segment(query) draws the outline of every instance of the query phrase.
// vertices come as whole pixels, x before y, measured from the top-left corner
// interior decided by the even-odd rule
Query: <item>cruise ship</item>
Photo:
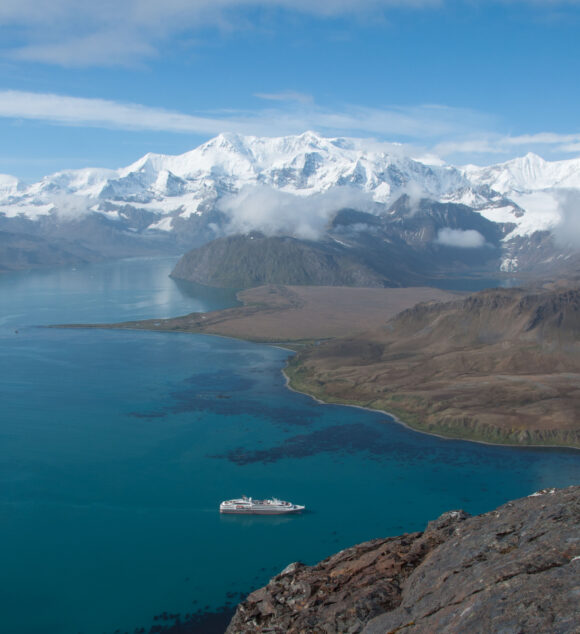
[[[242,498],[229,500],[220,502],[219,513],[238,514],[280,515],[281,514],[298,513],[304,510],[305,506],[293,504],[276,498],[260,500],[256,500],[250,497],[242,496]]]

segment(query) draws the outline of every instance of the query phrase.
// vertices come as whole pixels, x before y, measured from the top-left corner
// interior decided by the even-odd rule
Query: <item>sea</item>
[[[282,371],[291,351],[217,336],[150,332],[45,328],[50,324],[112,322],[203,312],[236,305],[235,293],[180,283],[169,277],[175,258],[140,258],[65,268],[0,275],[0,631],[4,634],[112,634],[116,632],[222,632],[236,602],[296,560],[310,565],[339,550],[365,540],[424,529],[426,523],[451,508],[480,513],[540,489],[580,483],[580,453],[574,450],[513,448],[442,439],[407,429],[385,414],[352,407],[323,404],[287,388]],[[303,515],[280,517],[219,516],[219,501],[241,495],[282,498],[308,507]]]

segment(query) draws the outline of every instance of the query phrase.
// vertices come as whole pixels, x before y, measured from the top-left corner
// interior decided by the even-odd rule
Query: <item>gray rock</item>
[[[561,490],[548,490],[508,504],[482,516],[470,517],[462,511],[452,511],[429,523],[424,532],[373,540],[342,551],[311,567],[298,563],[292,564],[240,604],[227,630],[228,634],[247,634],[255,632],[384,634],[401,630],[407,633],[460,632],[556,632],[561,633],[580,632],[580,486]]]
[[[400,606],[389,613],[375,618],[362,630],[366,634],[381,634],[402,628],[407,632],[580,632],[580,559],[574,559],[580,555],[580,486],[558,492],[552,491],[507,504],[493,512],[467,520],[412,573],[404,587]]]

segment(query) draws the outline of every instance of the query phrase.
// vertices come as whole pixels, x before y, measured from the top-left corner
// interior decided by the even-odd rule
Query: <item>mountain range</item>
[[[223,134],[180,156],[148,154],[126,168],[66,170],[29,185],[11,176],[0,175],[0,270],[59,264],[154,253],[182,253],[220,238],[257,232],[267,237],[285,237],[343,251],[345,256],[368,251],[369,240],[376,260],[391,252],[411,277],[422,268],[465,266],[505,271],[554,270],[562,265],[577,268],[580,243],[580,159],[549,162],[533,154],[490,167],[451,166],[434,157],[410,157],[403,146],[349,138],[327,138],[308,132],[295,136],[265,138]],[[377,272],[390,283],[398,275],[388,270]]]

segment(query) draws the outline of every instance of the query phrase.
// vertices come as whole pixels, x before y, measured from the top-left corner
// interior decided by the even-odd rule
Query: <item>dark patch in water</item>
[[[164,413],[154,412],[149,413],[145,412],[129,412],[129,415],[136,418],[148,419],[161,418],[165,416],[165,414]]]
[[[296,435],[286,439],[277,446],[263,449],[238,447],[223,454],[207,456],[213,458],[225,459],[240,466],[256,463],[269,464],[284,459],[299,459],[322,453],[333,453],[338,461],[341,456],[363,452],[372,460],[394,459],[409,465],[428,462],[437,465],[444,462],[448,465],[464,466],[472,462],[476,453],[478,463],[487,465],[491,468],[495,464],[504,460],[504,448],[494,448],[495,452],[482,445],[467,444],[460,441],[447,441],[443,446],[438,439],[431,439],[431,446],[427,454],[418,454],[414,443],[395,439],[385,423],[379,426],[360,423],[335,425],[309,433]],[[511,455],[512,460],[517,460],[517,456]]]
[[[217,386],[222,386],[227,385],[229,391],[243,391],[252,388],[253,382],[245,377],[230,371],[223,371],[221,372],[215,372],[193,375],[184,380],[183,383],[200,392],[217,393],[221,392]]]
[[[164,612],[154,617],[155,624],[147,628],[143,627],[135,629],[125,634],[223,634],[235,612],[235,608],[228,603],[212,612],[205,609],[183,615]],[[244,598],[246,596],[236,593],[236,597]],[[114,634],[121,633],[125,630],[116,630]]]
[[[310,407],[306,417],[302,409],[287,407],[277,407],[257,398],[252,400],[245,398],[246,394],[253,392],[257,394],[253,381],[248,380],[233,373],[209,373],[190,377],[183,382],[185,388],[173,391],[169,395],[173,403],[159,410],[151,412],[131,412],[130,415],[139,418],[160,418],[172,414],[180,414],[194,412],[211,412],[219,415],[230,416],[237,416],[241,412],[257,418],[266,418],[278,426],[309,426],[314,419],[321,416],[314,406]]]
[[[247,400],[242,398],[220,399],[214,396],[210,398],[206,395],[186,393],[173,393],[173,398],[179,402],[170,408],[170,413],[179,413],[203,411],[209,411],[218,415],[237,416],[242,412],[250,417],[265,418],[278,426],[308,426],[321,415],[311,410],[306,417],[299,409],[269,406],[265,403],[254,400]]]
[[[238,465],[244,465],[259,462],[264,464],[271,463],[287,458],[302,458],[325,452],[352,454],[362,451],[367,451],[377,455],[392,451],[393,447],[376,428],[360,423],[333,426],[307,434],[300,434],[287,439],[280,445],[267,449],[250,450],[239,447],[224,454],[209,456],[213,458],[224,458]]]

